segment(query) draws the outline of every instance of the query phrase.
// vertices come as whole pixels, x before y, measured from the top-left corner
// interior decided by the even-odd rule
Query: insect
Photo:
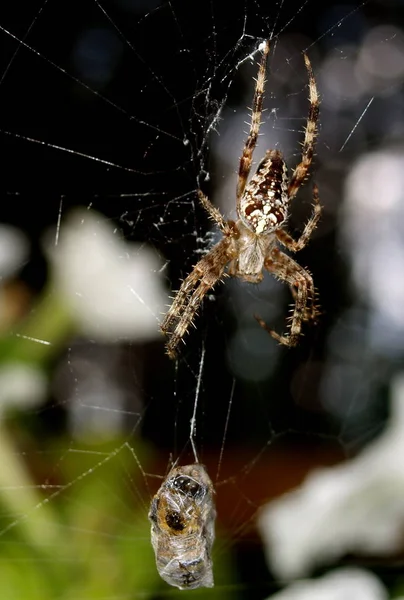
[[[301,160],[289,179],[286,164],[280,151],[276,149],[268,150],[248,183],[254,150],[257,142],[261,121],[266,69],[270,47],[269,40],[261,45],[262,54],[254,94],[250,129],[239,164],[238,179],[236,192],[238,221],[226,220],[205,195],[198,189],[199,202],[222,232],[223,238],[196,265],[183,282],[161,325],[161,330],[168,338],[166,349],[169,356],[175,358],[179,344],[188,330],[204,297],[225,274],[226,266],[228,275],[253,283],[259,283],[263,278],[264,269],[289,285],[294,299],[294,309],[290,321],[290,332],[280,335],[268,327],[260,317],[255,315],[256,320],[279,343],[291,347],[297,345],[303,321],[315,321],[317,314],[315,303],[315,290],[311,274],[281,250],[280,244],[292,252],[297,252],[305,247],[317,225],[321,212],[317,184],[313,185],[313,212],[299,239],[295,241],[285,229],[290,204],[307,177],[315,149],[319,108],[319,98],[312,68],[308,56],[303,54],[308,75],[310,104],[303,143]]]
[[[149,515],[151,523],[151,541],[155,553],[157,569],[160,575],[167,583],[180,589],[192,589],[200,587],[213,587],[213,580],[211,551],[215,535],[214,530],[216,512],[213,497],[214,492],[213,485],[203,465],[197,463],[172,469],[152,500]]]

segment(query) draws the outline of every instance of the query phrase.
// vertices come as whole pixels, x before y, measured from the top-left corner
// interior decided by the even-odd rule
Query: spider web
[[[206,465],[217,491],[218,537],[215,547],[215,587],[204,595],[234,598],[265,598],[279,588],[267,568],[255,524],[257,515],[266,502],[297,485],[313,467],[334,463],[360,449],[382,429],[387,411],[384,390],[403,356],[399,332],[351,282],[348,271],[358,269],[347,248],[360,238],[352,215],[342,213],[345,176],[359,155],[402,142],[402,31],[398,3],[391,2],[389,15],[381,4],[354,1],[326,6],[318,15],[309,1],[272,3],[257,2],[219,2],[87,1],[81,3],[42,1],[14,3],[1,9],[0,126],[2,146],[1,221],[14,227],[3,268],[2,364],[0,379],[4,391],[0,449],[4,470],[0,483],[0,539],[9,598],[151,598],[176,594],[157,578],[150,542],[147,515],[150,500],[173,463],[190,464],[196,455]],[[255,312],[281,332],[288,312],[288,290],[268,276],[259,287],[228,279],[208,296],[176,364],[167,359],[157,328],[169,296],[218,237],[196,199],[199,186],[227,218],[234,218],[237,162],[245,140],[260,41],[273,38],[263,120],[255,161],[270,147],[282,149],[290,170],[297,164],[308,107],[307,78],[301,51],[310,55],[321,95],[320,133],[314,170],[325,209],[321,225],[297,261],[312,270],[323,312],[318,327],[305,329],[301,346],[291,351],[278,347],[254,321]],[[299,192],[288,227],[296,235],[310,214],[311,181]],[[376,60],[384,55],[384,70]]]

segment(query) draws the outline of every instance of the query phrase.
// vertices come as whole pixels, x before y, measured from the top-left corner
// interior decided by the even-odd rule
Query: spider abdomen
[[[288,198],[287,192],[288,186],[288,177],[286,164],[279,150],[270,150],[259,164],[256,172],[246,188],[239,206],[239,217],[248,228],[258,235],[272,231],[281,226],[287,218]]]

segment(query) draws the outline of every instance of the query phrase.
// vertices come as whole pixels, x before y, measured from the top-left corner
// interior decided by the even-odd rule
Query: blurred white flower
[[[356,458],[336,467],[319,470],[309,475],[300,488],[268,504],[263,510],[259,518],[259,529],[265,543],[267,558],[273,571],[281,578],[297,578],[305,574],[316,565],[334,560],[347,553],[358,553],[369,555],[391,554],[402,547],[402,527],[404,523],[404,462],[401,458],[404,454],[404,373],[395,379],[392,388],[392,411],[389,423],[383,434]]]
[[[0,280],[3,280],[12,276],[22,266],[28,255],[29,249],[29,243],[22,231],[10,225],[0,224]]]
[[[370,332],[373,345],[387,353],[404,352],[404,314],[402,308],[404,301],[404,277],[402,268],[404,257],[404,150],[397,149],[374,152],[361,157],[353,167],[347,179],[345,199],[342,212],[342,246],[347,249],[353,266],[354,283],[371,310]]]
[[[155,252],[145,244],[128,243],[119,238],[112,225],[107,222],[105,218],[92,211],[76,210],[62,225],[57,246],[48,246],[48,252],[54,268],[54,282],[64,301],[80,324],[83,333],[98,340],[115,340],[119,337],[140,341],[153,339],[159,336],[159,316],[163,313],[167,299],[161,279],[160,264]]]
[[[404,35],[401,28],[395,25],[380,25],[369,30],[365,36],[359,49],[358,61],[356,67],[358,80],[362,80],[362,85],[370,92],[375,91],[379,88],[384,89],[386,88],[380,84],[387,82],[390,86],[394,83],[401,83],[404,76]]]
[[[27,259],[29,251],[29,243],[26,237],[22,231],[10,225],[0,224],[0,328],[7,327],[14,316],[14,310],[18,311],[18,302],[11,300],[9,295],[5,291],[4,283],[10,278],[14,276],[21,268]]]
[[[42,402],[46,392],[47,386],[47,381],[45,376],[37,367],[22,363],[7,363],[0,367],[0,419],[4,411],[10,408],[30,408]]]
[[[52,394],[59,404],[66,407],[70,434],[76,439],[90,443],[93,439],[97,444],[102,440],[114,439],[124,431],[132,430],[142,414],[143,402],[141,379],[143,367],[140,351],[135,358],[131,352],[131,362],[126,359],[126,350],[119,345],[101,344],[81,341],[70,346],[69,361],[61,361],[53,378],[52,387]],[[136,372],[136,386],[133,385],[134,372]]]
[[[387,592],[379,580],[373,574],[366,571],[354,568],[343,568],[330,573],[319,579],[296,582],[284,590],[277,594],[270,596],[271,600],[378,600],[388,600]]]

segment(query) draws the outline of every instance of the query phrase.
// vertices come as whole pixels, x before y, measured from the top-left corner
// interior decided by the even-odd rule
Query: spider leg
[[[226,237],[221,240],[210,252],[197,263],[192,271],[183,282],[170,309],[164,319],[160,327],[162,332],[169,338],[166,347],[167,352],[170,357],[175,359],[178,345],[188,330],[199,307],[205,295],[221,278],[228,262],[233,258],[233,254],[230,250],[231,241]]]
[[[303,144],[302,155],[301,161],[295,169],[291,178],[288,189],[288,195],[290,199],[293,199],[306,177],[313,158],[317,133],[317,124],[319,112],[319,98],[316,83],[310,61],[307,55],[304,53],[304,60],[308,72],[309,82],[309,94],[310,106],[309,113],[305,130],[305,136]]]
[[[276,249],[272,253],[271,257],[266,259],[264,265],[267,270],[279,279],[289,284],[289,287],[295,289],[295,304],[291,322],[290,334],[286,335],[280,335],[273,330],[258,316],[255,317],[259,324],[275,339],[282,344],[291,347],[296,346],[301,332],[302,321],[307,320],[309,312],[307,306],[308,299],[314,302],[315,294],[314,285],[311,275],[293,260],[288,256]]]
[[[297,252],[303,249],[310,239],[312,233],[316,227],[321,215],[322,208],[319,202],[318,188],[315,184],[313,187],[313,212],[311,217],[307,223],[299,239],[296,242],[285,230],[280,229],[275,232],[278,240],[288,249],[293,252]],[[313,288],[308,297],[309,305],[306,309],[303,319],[304,321],[311,320],[315,321],[319,313],[318,307],[315,303],[317,296],[315,289]],[[291,285],[291,291],[295,301],[297,293],[294,287]]]
[[[247,140],[246,140],[239,166],[238,181],[236,194],[237,196],[237,209],[245,188],[251,167],[253,153],[257,142],[259,130],[261,122],[262,108],[264,92],[266,67],[270,48],[268,39],[264,44],[261,61],[259,67],[253,101],[250,130]]]
[[[289,250],[293,252],[297,252],[303,249],[307,244],[315,228],[316,228],[321,215],[322,208],[319,202],[318,186],[314,183],[313,190],[313,212],[297,242],[283,229],[279,229],[275,231],[278,240]]]
[[[318,294],[317,290],[314,286],[312,294],[308,292],[308,306],[306,306],[304,314],[301,320],[305,322],[309,321],[313,321],[315,324],[320,313],[321,315],[319,305],[317,304]],[[297,291],[295,287],[290,286],[290,290],[294,301],[296,302],[297,295]],[[306,273],[310,274],[306,268]]]
[[[217,223],[218,227],[220,228],[224,235],[230,235],[232,231],[231,225],[224,218],[220,212],[210,201],[207,196],[203,194],[202,190],[198,190],[198,197],[200,202],[202,206],[213,220]]]

